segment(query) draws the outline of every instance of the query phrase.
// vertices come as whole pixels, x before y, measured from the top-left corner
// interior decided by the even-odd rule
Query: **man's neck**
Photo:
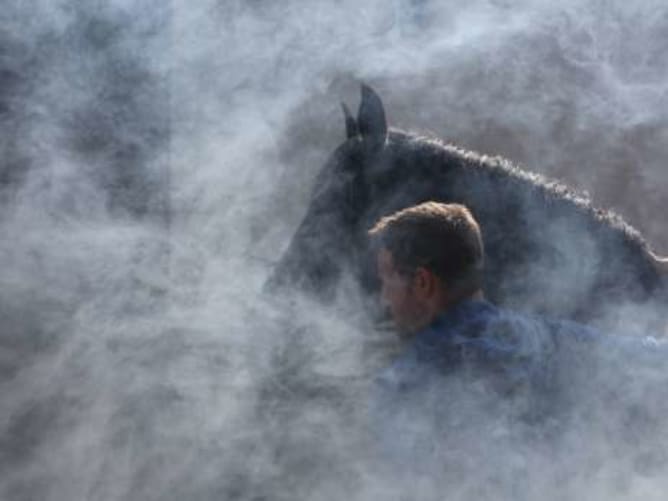
[[[482,289],[478,289],[472,293],[453,295],[444,294],[439,301],[434,301],[430,307],[429,305],[428,313],[425,317],[425,322],[421,329],[429,325],[436,320],[439,316],[465,301],[479,301],[484,300],[484,293]]]
[[[472,293],[459,294],[450,296],[451,295],[446,295],[443,297],[443,301],[437,311],[435,316],[450,309],[455,306],[465,301],[470,301],[472,300],[477,301],[484,300],[484,293],[482,289],[478,289]]]

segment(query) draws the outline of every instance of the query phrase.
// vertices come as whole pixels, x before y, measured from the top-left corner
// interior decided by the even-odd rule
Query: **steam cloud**
[[[359,2],[180,1],[26,2],[7,0],[0,15],[0,235],[0,473],[2,499],[372,499],[405,495],[414,498],[662,499],[666,490],[666,415],[657,374],[632,361],[596,375],[619,390],[613,396],[593,394],[588,386],[574,389],[572,400],[589,402],[551,446],[512,427],[513,410],[502,406],[497,417],[483,414],[473,395],[452,389],[453,405],[471,418],[450,443],[464,473],[436,484],[406,482],[379,471],[369,449],[366,378],[379,364],[369,352],[370,326],[355,315],[355,297],[327,310],[301,298],[297,304],[275,306],[259,295],[260,286],[304,212],[313,178],[331,150],[344,138],[338,101],[356,104],[359,80],[370,82],[383,93],[391,124],[425,130],[470,148],[503,156],[589,191],[599,205],[616,209],[644,233],[659,253],[668,251],[664,219],[668,141],[668,8],[664,2],[535,2],[398,0]],[[484,429],[497,439],[483,443]]]

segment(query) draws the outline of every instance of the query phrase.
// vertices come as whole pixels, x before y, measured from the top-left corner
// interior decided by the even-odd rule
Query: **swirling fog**
[[[303,296],[278,305],[261,294],[262,285],[305,212],[313,180],[330,153],[345,137],[339,101],[357,106],[360,81],[372,84],[383,96],[390,123],[486,153],[503,155],[528,169],[562,180],[590,193],[596,205],[617,211],[643,233],[658,254],[668,254],[665,216],[668,146],[668,8],[663,1],[467,2],[421,0],[310,2],[252,0],[61,2],[7,0],[0,14],[0,411],[0,498],[9,500],[136,499],[390,499],[405,491],[414,499],[518,499],[663,499],[667,486],[668,429],[660,424],[665,398],[652,382],[636,385],[646,368],[623,364],[609,376],[638,412],[620,411],[616,400],[575,389],[573,396],[589,403],[555,446],[509,434],[494,446],[476,440],[481,429],[503,425],[513,414],[504,407],[493,421],[454,389],[452,396],[470,423],[450,445],[470,473],[427,486],[383,475],[369,453],[364,378],[378,368],[373,342],[384,342],[357,310],[354,286],[334,306],[324,307]],[[517,480],[531,478],[518,495]]]

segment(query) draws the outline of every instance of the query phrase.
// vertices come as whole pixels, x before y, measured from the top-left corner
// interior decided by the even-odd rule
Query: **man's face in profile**
[[[395,324],[402,336],[410,335],[425,325],[426,307],[415,292],[413,277],[399,272],[395,265],[391,252],[382,247],[377,256],[378,275],[381,281],[381,301],[388,306]]]

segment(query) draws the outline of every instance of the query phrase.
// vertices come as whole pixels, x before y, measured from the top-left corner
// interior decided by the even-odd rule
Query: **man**
[[[381,299],[388,306],[395,324],[407,345],[395,364],[420,363],[442,372],[452,370],[463,363],[482,372],[496,371],[517,377],[520,373],[534,380],[540,372],[545,376],[546,363],[557,354],[571,356],[572,349],[580,351],[603,346],[607,350],[620,349],[630,355],[634,349],[643,352],[657,347],[659,343],[653,338],[638,339],[606,336],[595,330],[574,322],[541,318],[500,309],[485,300],[483,291],[484,247],[480,227],[468,209],[462,205],[426,202],[380,219],[369,232],[373,246],[377,251],[377,265],[381,286]]]
[[[427,202],[382,218],[369,232],[377,252],[378,271],[381,282],[381,298],[388,306],[395,324],[408,346],[393,365],[420,364],[442,372],[451,370],[465,362],[467,366],[487,371],[491,370],[512,373],[526,372],[539,356],[554,348],[547,326],[537,319],[518,315],[495,307],[485,300],[482,287],[484,266],[484,248],[480,228],[468,209],[462,205]],[[595,336],[594,332],[572,324],[572,328],[579,331],[583,338]]]
[[[494,486],[493,499],[501,499],[501,488],[510,499],[521,499],[529,492],[523,482],[526,465],[505,463],[502,458],[524,440],[517,437],[532,423],[556,416],[555,407],[561,375],[554,354],[560,351],[559,332],[567,330],[584,346],[597,337],[595,332],[576,324],[552,322],[499,309],[485,300],[483,291],[484,249],[480,228],[468,209],[462,205],[427,202],[382,218],[369,232],[377,257],[382,299],[387,305],[403,340],[403,351],[374,381],[370,408],[375,449],[379,456],[379,467],[385,477],[395,479],[393,488],[405,491],[406,499],[442,499],[444,486],[457,484],[466,494],[462,498],[486,498],[479,486]]]
[[[597,424],[602,402],[616,402],[610,410],[624,416],[625,404],[638,415],[637,406],[621,403],[633,392],[625,390],[633,379],[620,368],[658,366],[662,375],[666,351],[657,350],[658,343],[652,338],[616,338],[575,323],[542,318],[499,309],[483,298],[484,250],[481,230],[469,210],[462,205],[427,202],[382,218],[369,232],[376,253],[382,300],[386,303],[404,342],[402,353],[376,378],[370,410],[374,435],[385,477],[395,479],[392,488],[405,490],[405,499],[443,499],[445,490],[457,484],[461,499],[535,499],[541,492],[532,492],[530,477],[532,453],[540,459],[543,450],[549,451],[572,422]],[[538,443],[551,443],[549,447],[538,446],[531,454],[527,451]]]

